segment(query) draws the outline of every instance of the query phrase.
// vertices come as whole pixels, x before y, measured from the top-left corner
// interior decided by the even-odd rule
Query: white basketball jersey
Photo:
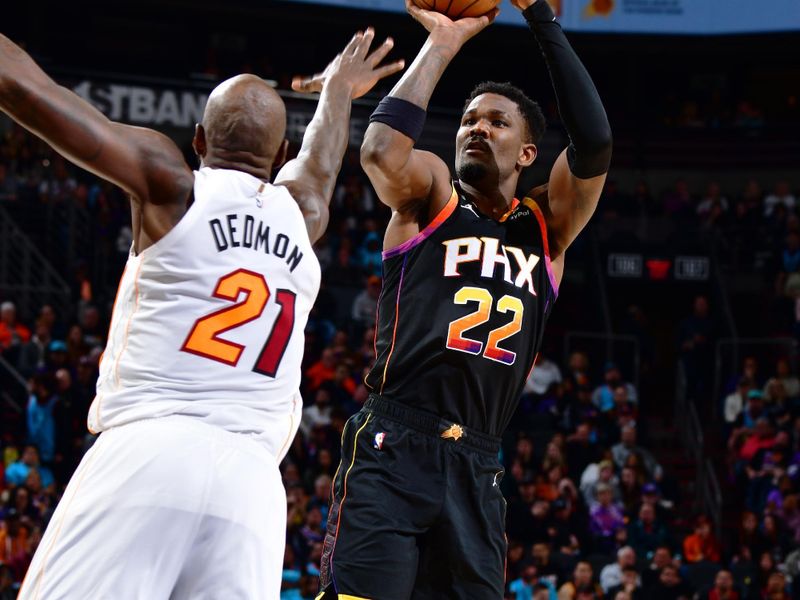
[[[97,432],[134,421],[178,414],[197,418],[230,431],[254,434],[266,443],[277,456],[286,440],[275,440],[276,423],[300,409],[299,389],[306,320],[318,293],[321,273],[300,209],[286,188],[269,185],[241,171],[203,168],[195,173],[194,202],[182,219],[163,239],[136,255],[131,251],[115,301],[107,345],[101,361],[96,395],[88,416],[89,429]]]

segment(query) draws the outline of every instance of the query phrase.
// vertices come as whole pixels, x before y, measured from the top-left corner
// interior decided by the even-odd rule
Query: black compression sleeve
[[[607,172],[610,165],[612,146],[611,130],[602,102],[590,76],[567,40],[550,7],[546,0],[538,0],[522,13],[539,44],[546,62],[557,100],[560,115],[571,141],[567,154],[571,171],[577,177],[587,179]]]

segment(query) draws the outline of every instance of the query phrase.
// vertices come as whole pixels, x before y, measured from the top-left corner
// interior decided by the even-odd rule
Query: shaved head
[[[250,172],[255,170],[271,172],[277,157],[282,159],[286,126],[286,110],[283,101],[276,91],[262,79],[254,75],[243,74],[233,77],[219,84],[210,94],[201,123],[198,128],[193,145],[204,166],[236,168]]]

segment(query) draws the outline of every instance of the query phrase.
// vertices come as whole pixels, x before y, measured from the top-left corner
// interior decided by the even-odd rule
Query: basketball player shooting
[[[567,248],[594,213],[610,162],[612,139],[604,108],[592,82],[544,0],[511,0],[530,26],[546,61],[570,143],[555,161],[547,185],[518,202],[514,197],[521,171],[533,163],[546,124],[538,105],[510,84],[481,83],[468,98],[456,137],[456,181],[440,157],[413,148],[422,130],[429,99],[444,70],[466,41],[490,24],[497,13],[454,21],[439,13],[418,8],[408,0],[407,11],[429,31],[429,37],[410,68],[374,112],[362,146],[362,163],[381,200],[394,210],[384,240],[384,284],[378,304],[375,365],[366,378],[372,392],[363,409],[349,420],[342,439],[342,463],[335,479],[322,565],[320,598],[396,600],[429,599],[496,600],[503,597],[505,546],[504,531],[505,503],[498,484],[504,472],[498,460],[500,437],[512,416],[541,342],[544,326],[556,299]]]
[[[271,185],[273,171],[282,165],[287,152],[285,107],[279,95],[260,78],[244,74],[223,82],[211,94],[193,143],[202,167],[193,173],[175,143],[155,131],[112,122],[72,92],[56,84],[16,45],[0,34],[0,108],[73,162],[121,187],[130,195],[134,241],[117,296],[88,425],[99,437],[74,474],[36,552],[20,592],[20,599],[238,598],[275,600],[279,595],[285,535],[286,502],[278,465],[296,432],[303,404],[298,391],[306,321],[320,285],[320,268],[311,246],[326,229],[329,202],[347,144],[352,99],[372,88],[379,79],[402,69],[402,61],[381,65],[393,44],[390,39],[369,54],[375,32],[358,33],[322,74],[294,83],[299,91],[321,91],[321,97],[297,158],[284,165]]]

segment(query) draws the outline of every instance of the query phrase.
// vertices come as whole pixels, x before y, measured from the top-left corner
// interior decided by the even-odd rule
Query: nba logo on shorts
[[[380,432],[375,435],[375,436],[373,444],[374,448],[380,450],[382,449],[383,442],[385,438],[386,434],[384,432]]]

